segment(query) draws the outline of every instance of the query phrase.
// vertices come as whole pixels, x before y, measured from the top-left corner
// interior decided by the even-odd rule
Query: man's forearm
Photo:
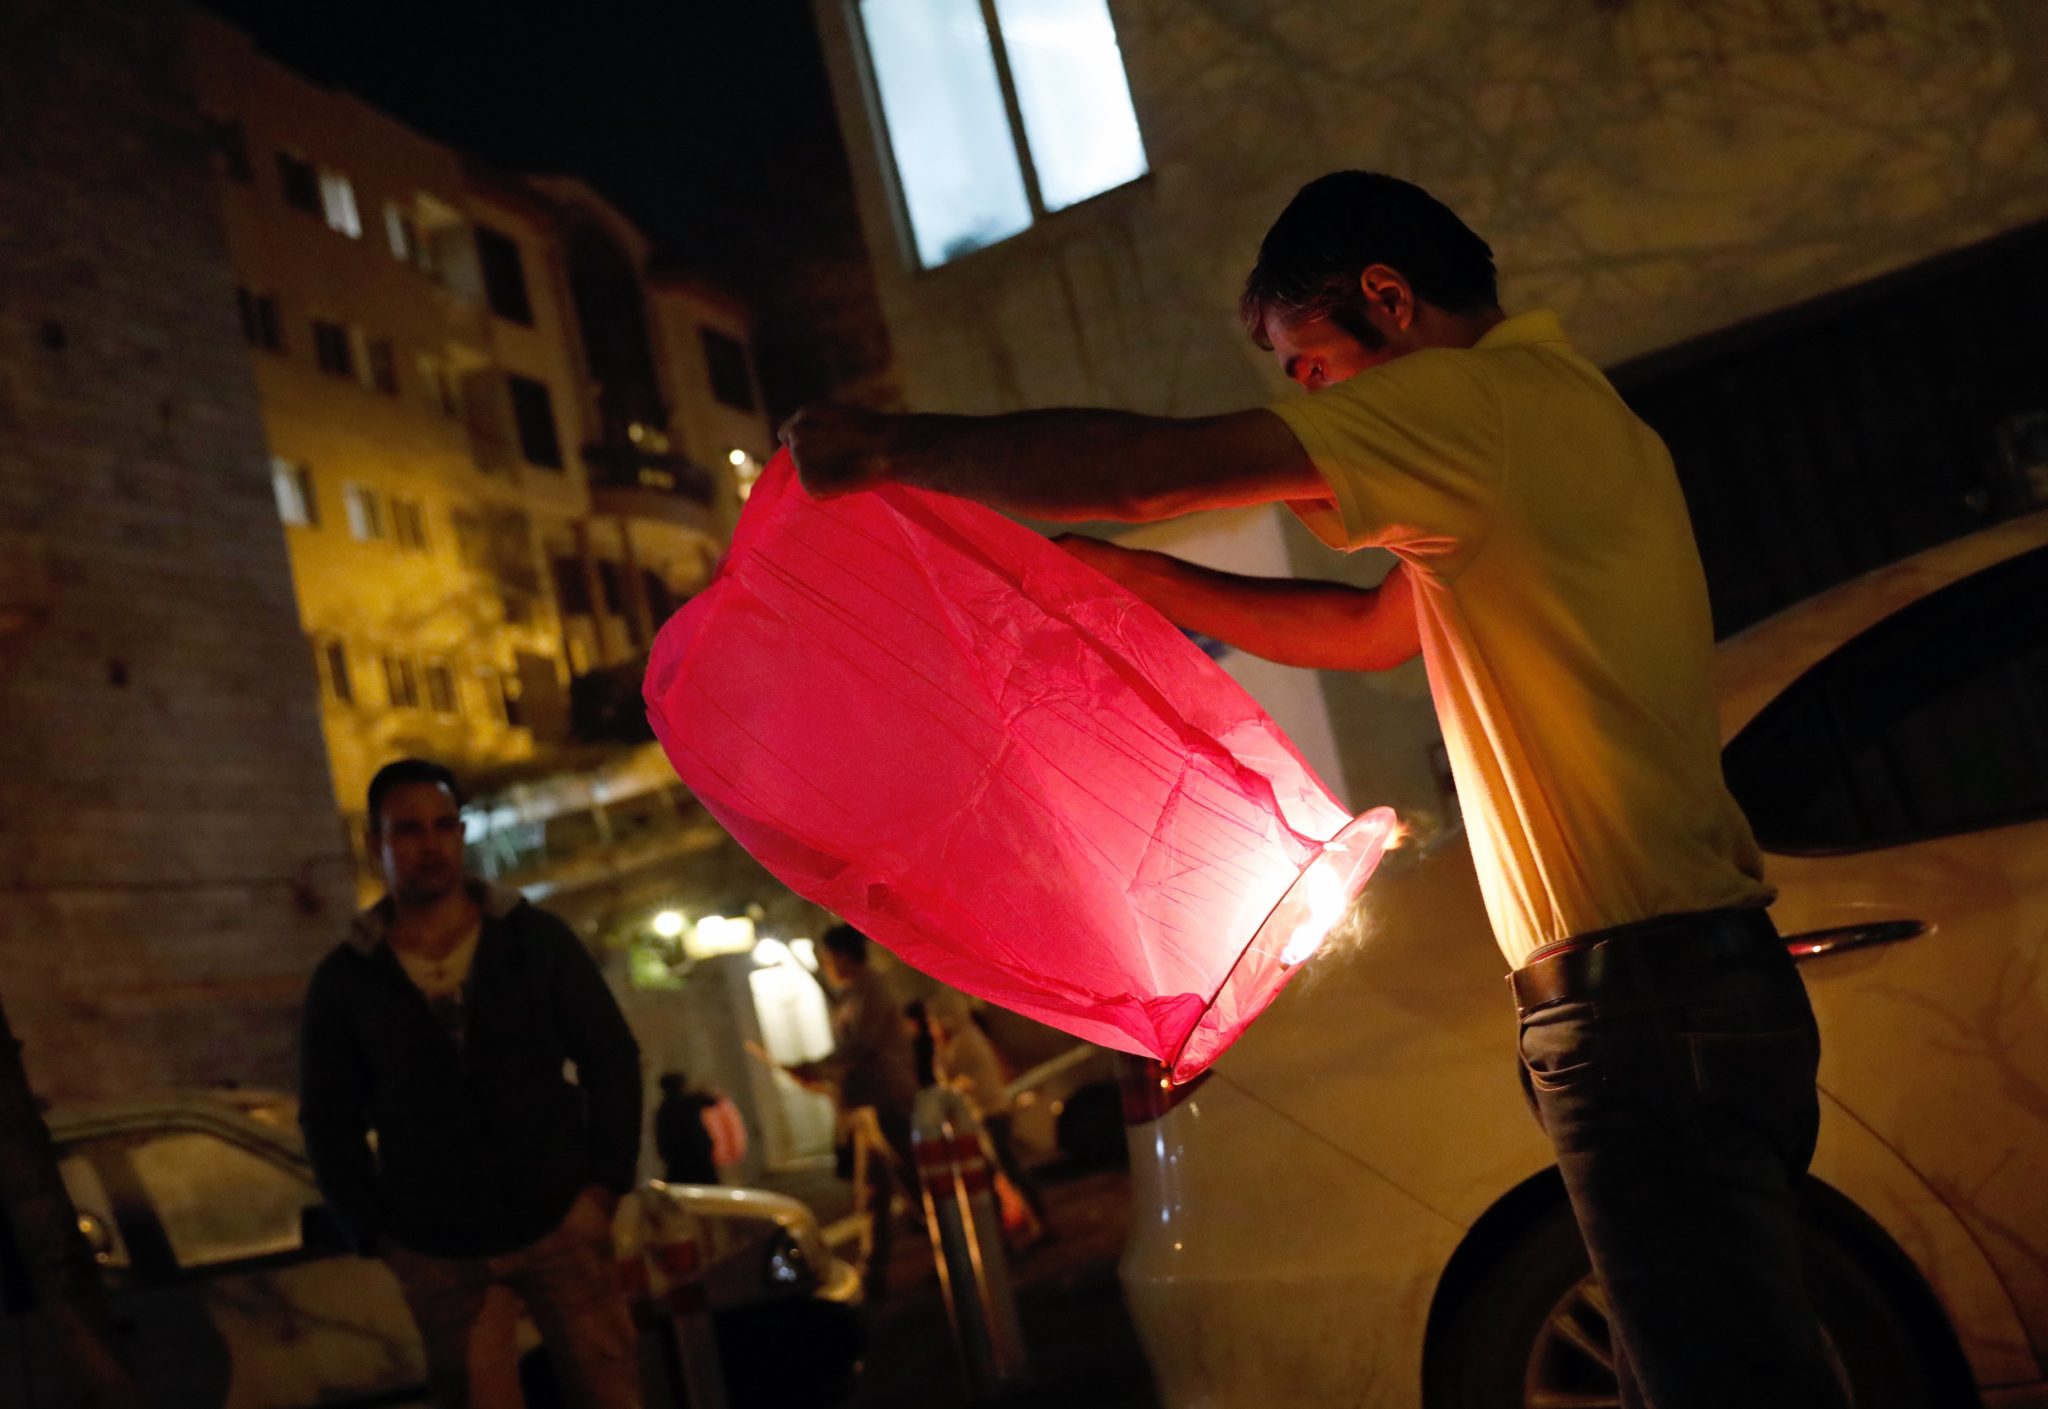
[[[823,497],[894,482],[956,495],[1016,513],[1055,521],[1160,519],[1200,509],[1233,507],[1327,493],[1300,445],[1279,418],[1264,410],[1193,419],[1155,417],[1110,410],[1073,409],[1018,412],[999,416],[887,415],[825,407],[802,411],[783,429],[808,490]]]
[[[1251,577],[1217,571],[1152,551],[1120,549],[1110,564],[1110,575],[1178,625],[1277,663],[1310,668],[1352,670],[1386,670],[1413,658],[1421,650],[1405,568],[1398,568],[1379,589],[1363,589],[1335,583]]]

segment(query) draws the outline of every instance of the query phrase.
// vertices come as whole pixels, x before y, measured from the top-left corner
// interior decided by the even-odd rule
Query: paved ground
[[[1149,1369],[1131,1327],[1115,1271],[1130,1217],[1129,1175],[1122,1171],[1082,1171],[1053,1167],[1040,1171],[1057,1239],[1012,1264],[1031,1367],[1026,1379],[993,1403],[1004,1409],[1157,1409],[1158,1402]],[[891,1270],[891,1296],[870,1314],[871,1347],[862,1384],[847,1409],[952,1409],[969,1403],[949,1332],[930,1249],[921,1227],[905,1220]]]

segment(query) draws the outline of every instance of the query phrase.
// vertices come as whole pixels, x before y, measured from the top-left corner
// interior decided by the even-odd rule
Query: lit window
[[[273,488],[280,517],[287,525],[318,526],[317,508],[310,468],[306,465],[293,463],[281,457],[273,456],[271,462]]]
[[[413,221],[401,206],[394,202],[387,202],[384,209],[386,230],[389,247],[393,257],[399,261],[410,265],[418,263],[420,246],[418,233]]]
[[[1116,35],[1106,0],[995,0],[995,8],[1043,208],[1053,212],[1142,176],[1148,167]]]
[[[328,168],[320,168],[318,176],[322,212],[329,228],[353,238],[360,238],[363,231],[352,184],[345,175]]]
[[[996,33],[990,33],[980,0],[860,0],[859,13],[880,95],[882,111],[919,262],[928,268],[1018,233],[1039,217],[1138,178],[1148,169],[1107,0],[995,0]],[[1022,129],[1013,121],[1005,90],[1014,98]]]
[[[344,502],[352,536],[360,541],[380,540],[388,536],[382,496],[375,489],[359,484],[344,484]]]

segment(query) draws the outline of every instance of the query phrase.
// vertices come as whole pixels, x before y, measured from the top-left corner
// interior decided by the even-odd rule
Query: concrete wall
[[[32,601],[0,642],[0,988],[37,1090],[57,1099],[223,1079],[289,1085],[297,1006],[309,968],[334,941],[347,910],[346,863],[323,756],[313,679],[267,473],[265,443],[205,141],[181,64],[179,24],[158,4],[19,0],[0,9],[0,549],[40,565]]]

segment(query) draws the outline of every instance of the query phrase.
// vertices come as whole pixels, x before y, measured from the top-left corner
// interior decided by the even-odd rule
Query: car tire
[[[1554,1204],[1498,1255],[1433,1341],[1425,1363],[1425,1402],[1429,1409],[1528,1409],[1537,1386],[1574,1405],[1619,1404],[1611,1367],[1601,1363],[1608,1342],[1602,1300],[1569,1207]],[[1922,1409],[1947,1401],[1934,1390],[1936,1378],[1920,1349],[1921,1344],[1881,1285],[1840,1244],[1810,1224],[1804,1229],[1810,1292],[1853,1409]]]

